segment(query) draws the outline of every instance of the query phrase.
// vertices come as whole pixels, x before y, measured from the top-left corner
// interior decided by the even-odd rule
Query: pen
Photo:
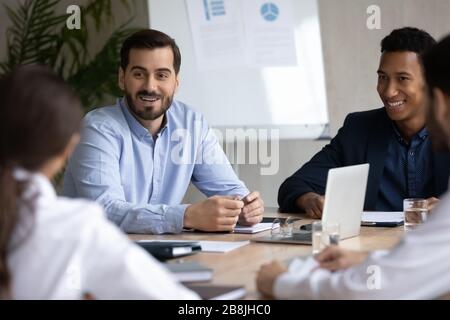
[[[376,222],[361,222],[361,225],[364,226],[375,226],[376,224]]]
[[[394,227],[403,225],[403,221],[399,221],[401,222],[362,222],[361,225],[364,226],[368,226],[385,227]]]

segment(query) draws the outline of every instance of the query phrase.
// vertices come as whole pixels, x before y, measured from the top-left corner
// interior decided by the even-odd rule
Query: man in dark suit
[[[330,168],[366,163],[370,163],[370,168],[364,208],[368,210],[385,211],[403,211],[402,202],[404,198],[427,198],[431,206],[438,201],[438,197],[446,191],[450,172],[450,155],[433,153],[425,124],[427,118],[426,87],[421,60],[421,55],[435,44],[435,40],[425,31],[414,28],[403,28],[395,30],[382,40],[377,90],[385,107],[379,109],[349,114],[346,118],[343,126],[335,137],[319,152],[280,186],[278,197],[278,202],[281,210],[287,212],[304,211],[313,218],[321,218],[327,175]]]

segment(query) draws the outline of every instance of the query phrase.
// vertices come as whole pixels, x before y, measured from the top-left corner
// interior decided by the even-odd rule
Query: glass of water
[[[312,254],[315,255],[321,252],[326,246],[327,245],[324,240],[326,239],[326,235],[321,221],[314,221],[312,224]]]
[[[428,212],[428,202],[426,199],[416,198],[412,198],[408,199],[404,199],[403,203],[404,215],[404,227],[407,232],[414,229],[419,225],[426,221]]]
[[[325,227],[327,236],[328,238],[328,244],[331,245],[339,245],[340,235],[340,228],[339,223],[335,222],[328,222]]]
[[[293,232],[294,224],[294,222],[298,220],[290,216],[289,217],[280,219],[281,218],[278,218],[274,219],[271,229],[271,234],[272,236],[283,237],[291,237]]]
[[[312,223],[312,250],[313,255],[320,253],[324,248],[330,245],[339,245],[340,235],[340,228],[339,223],[331,222],[324,224],[320,221],[316,221]]]

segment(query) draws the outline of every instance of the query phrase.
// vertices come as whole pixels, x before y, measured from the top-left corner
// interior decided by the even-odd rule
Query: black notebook
[[[175,258],[179,257],[193,254],[202,250],[199,242],[188,242],[166,241],[147,241],[143,240],[135,242],[140,246],[159,260],[163,261],[167,259]]]
[[[184,262],[180,263],[165,263],[164,265],[170,272],[174,274],[177,279],[181,282],[211,281],[213,274],[213,270],[199,263],[195,262]]]
[[[233,300],[240,299],[244,298],[246,294],[246,289],[242,286],[220,286],[216,285],[212,286],[200,285],[191,285],[187,284],[185,286],[198,294],[202,299],[207,300]]]

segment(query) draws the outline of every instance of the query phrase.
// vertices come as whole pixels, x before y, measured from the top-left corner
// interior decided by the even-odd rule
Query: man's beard
[[[144,108],[144,110],[138,110],[138,109],[133,102],[132,95],[126,91],[125,95],[126,101],[129,108],[135,116],[143,120],[155,120],[162,116],[170,107],[172,103],[174,95],[170,96],[163,96],[159,95],[154,92],[143,91],[139,91],[136,95],[136,99],[139,99],[139,95],[158,96],[161,102],[161,108],[157,110],[153,108]]]
[[[427,127],[430,133],[431,140],[433,148],[436,152],[450,152],[450,144],[448,140],[449,133],[442,127],[436,119],[435,115],[433,111],[433,102],[430,98],[427,123]]]

